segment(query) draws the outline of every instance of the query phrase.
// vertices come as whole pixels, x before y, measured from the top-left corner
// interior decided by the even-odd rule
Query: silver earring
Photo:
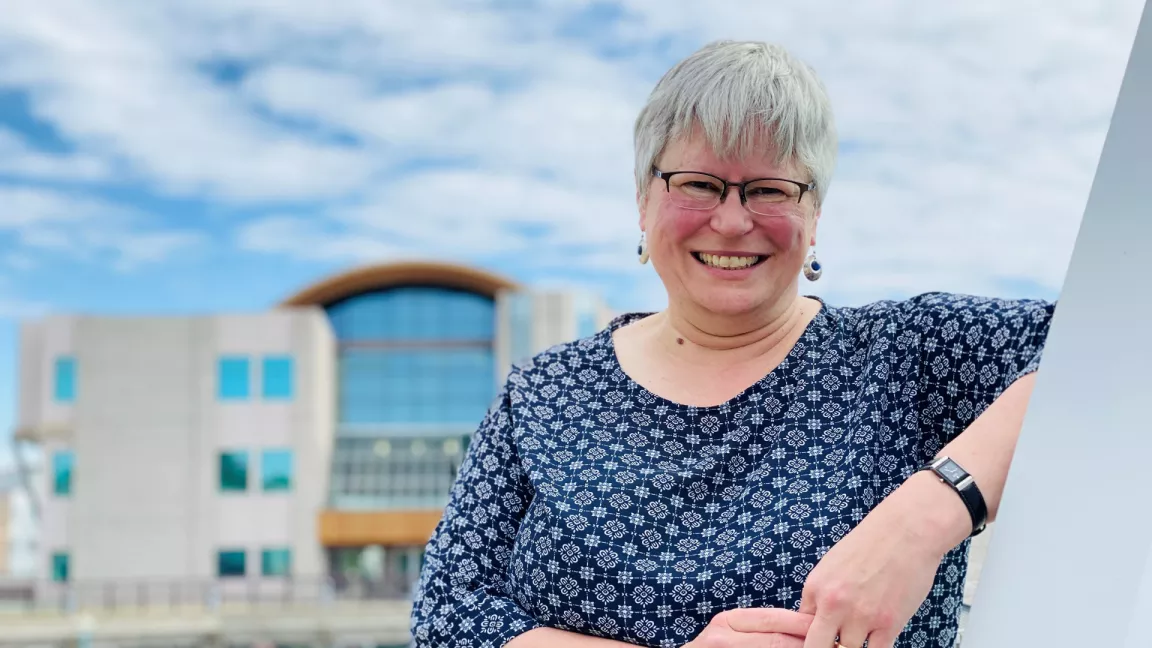
[[[639,258],[639,263],[646,264],[649,259],[649,254],[645,234],[642,233],[637,249],[637,253]]]
[[[822,273],[822,267],[820,263],[817,259],[814,252],[811,252],[804,264],[803,271],[806,278],[810,281],[815,281],[819,279]]]

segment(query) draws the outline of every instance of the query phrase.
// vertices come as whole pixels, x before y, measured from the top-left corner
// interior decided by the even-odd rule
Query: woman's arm
[[[504,648],[620,648],[625,647],[634,648],[633,644],[611,640],[545,627],[539,627],[519,635],[506,644]]]
[[[1011,462],[1037,374],[1031,373],[1020,378],[1009,387],[969,426],[938,453],[953,458],[972,475],[987,504],[989,522],[995,521]],[[932,542],[941,556],[963,542],[972,531],[971,518],[966,507],[954,491],[927,470],[911,477],[890,496],[893,506],[899,506],[912,525],[918,520],[924,537]]]
[[[532,487],[518,456],[513,438],[514,426],[509,388],[507,384],[476,431],[451,491],[446,509],[427,546],[425,561],[413,600],[410,628],[416,648],[469,645],[502,646],[515,637],[541,625],[514,598],[508,571],[512,548],[524,514],[533,497]]]

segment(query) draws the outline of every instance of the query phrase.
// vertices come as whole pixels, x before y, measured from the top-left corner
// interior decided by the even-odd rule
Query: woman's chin
[[[738,316],[753,312],[765,305],[769,299],[767,295],[745,290],[735,290],[730,287],[712,287],[698,291],[691,295],[691,301],[700,308],[714,314],[728,316]]]

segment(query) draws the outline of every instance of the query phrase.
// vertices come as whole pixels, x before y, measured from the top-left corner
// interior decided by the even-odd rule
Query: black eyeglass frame
[[[689,170],[663,171],[653,165],[652,170],[653,176],[665,181],[667,191],[671,193],[670,178],[678,174],[688,174],[701,175],[713,178],[722,183],[723,188],[720,194],[718,205],[724,203],[731,188],[738,188],[741,205],[747,207],[746,187],[751,184],[764,181],[772,181],[787,182],[798,186],[800,190],[797,200],[797,204],[802,200],[805,193],[814,190],[815,182],[803,183],[792,179],[771,177],[750,179],[743,182],[731,182],[723,178],[709,173]]]

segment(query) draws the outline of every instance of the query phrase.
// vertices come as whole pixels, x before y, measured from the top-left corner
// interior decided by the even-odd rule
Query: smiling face
[[[640,226],[646,235],[651,261],[666,287],[671,305],[690,310],[702,310],[712,315],[738,316],[775,311],[795,298],[798,278],[810,245],[814,245],[818,212],[813,191],[805,192],[800,199],[770,200],[756,207],[757,214],[741,204],[738,188],[730,188],[725,202],[710,209],[689,209],[669,193],[665,180],[654,177],[640,205]],[[764,178],[783,178],[807,184],[811,179],[798,164],[773,164],[771,154],[760,159],[724,160],[715,155],[700,133],[672,141],[655,163],[662,172],[697,171],[735,182]],[[687,191],[707,191],[706,186],[694,184]],[[760,188],[760,196],[771,195],[772,187]],[[673,192],[684,175],[672,177]],[[749,201],[753,200],[755,191],[749,187]]]

